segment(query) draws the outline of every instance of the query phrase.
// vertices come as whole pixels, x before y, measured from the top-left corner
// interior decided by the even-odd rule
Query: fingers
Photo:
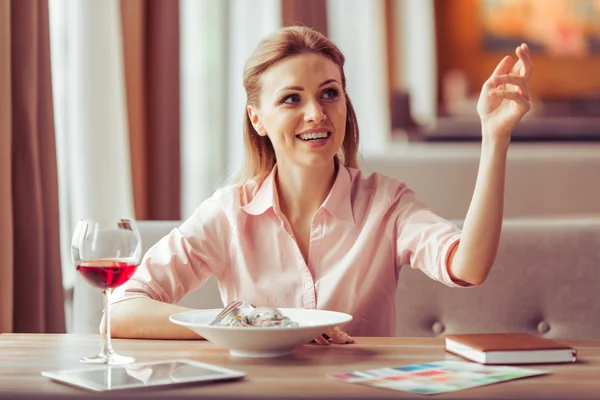
[[[326,332],[325,334],[321,335],[314,339],[316,343],[324,345],[329,345],[330,343],[341,344],[345,344],[354,343],[354,339],[352,338],[346,333],[338,327],[334,327]]]
[[[495,89],[490,92],[494,96],[506,99],[512,100],[519,104],[525,111],[529,111],[531,107],[529,100],[520,93],[513,90],[509,90]]]
[[[317,337],[313,340],[318,344],[324,345],[328,345],[330,344],[329,340],[324,337],[324,336],[321,335]]]
[[[354,341],[350,336],[341,329],[339,327],[335,327],[326,332],[329,337],[330,337],[330,341],[334,343],[339,344],[353,343]]]
[[[499,75],[491,77],[490,79],[495,86],[502,84],[512,84],[523,88],[527,86],[527,80],[525,77],[516,75]]]
[[[522,43],[516,50],[516,54],[520,59],[522,63],[522,69],[521,73],[525,78],[529,78],[531,74],[532,70],[532,63],[529,49],[526,43]]]
[[[514,64],[514,59],[510,56],[505,56],[500,62],[497,66],[492,74],[492,76],[508,74]]]
[[[516,48],[516,54],[519,59],[516,63],[511,56],[507,55],[502,59],[493,72],[491,76],[505,75],[513,72],[526,78],[530,77],[532,70],[532,63],[530,55],[530,51],[527,45],[524,43]]]
[[[490,78],[490,82],[488,86],[489,89],[498,89],[498,85],[504,85],[508,84],[513,85],[517,87],[517,91],[527,99],[530,98],[528,85],[527,78],[523,76],[517,75],[499,75],[497,76],[493,76]],[[510,87],[506,86],[502,86],[501,89],[504,90]]]

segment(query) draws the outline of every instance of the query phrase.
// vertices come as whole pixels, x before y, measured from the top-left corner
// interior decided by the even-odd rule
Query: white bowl
[[[170,321],[176,324],[187,327],[212,343],[227,348],[232,356],[261,358],[285,356],[291,353],[295,348],[309,343],[316,337],[335,326],[340,326],[353,320],[351,315],[339,312],[322,310],[291,308],[279,308],[285,316],[298,323],[299,327],[225,327],[208,325],[222,309],[196,310],[170,315]],[[249,308],[242,308],[241,312],[245,314],[249,312]]]

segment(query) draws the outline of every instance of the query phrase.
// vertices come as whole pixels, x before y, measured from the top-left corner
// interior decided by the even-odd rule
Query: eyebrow
[[[300,86],[287,86],[276,92],[279,93],[286,90],[291,90],[304,91],[304,88]],[[334,82],[339,84],[339,82],[335,79],[328,79],[320,84],[319,87],[322,87],[330,83]]]

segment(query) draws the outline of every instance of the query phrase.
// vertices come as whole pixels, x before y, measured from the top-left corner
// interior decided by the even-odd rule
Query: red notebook
[[[576,358],[576,349],[564,344],[552,340],[526,333],[496,333],[492,334],[453,334],[445,335],[445,347],[447,351],[469,360],[483,364],[525,364],[574,362]]]

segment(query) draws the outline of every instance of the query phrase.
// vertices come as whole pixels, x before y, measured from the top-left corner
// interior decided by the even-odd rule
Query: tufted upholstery
[[[600,303],[597,299],[600,287],[600,217],[583,219],[532,219],[506,220],[503,227],[498,254],[492,270],[485,283],[479,287],[464,289],[452,289],[436,283],[417,271],[405,268],[401,271],[397,296],[397,336],[436,336],[443,333],[453,333],[519,331],[542,334],[547,337],[577,339],[600,338]]]
[[[447,333],[521,331],[543,334],[548,337],[573,339],[600,338],[600,301],[596,300],[600,292],[600,217],[583,219],[524,219],[506,220],[503,227],[499,252],[491,273],[484,284],[476,288],[453,289],[431,280],[423,274],[406,266],[401,270],[397,297],[397,336],[435,336]],[[194,308],[213,308],[222,306],[216,282],[212,277],[201,289],[186,296],[179,304]],[[180,222],[142,221],[139,224],[145,251]],[[98,295],[97,304],[81,307],[84,315],[76,313],[76,332],[97,332],[102,306]],[[86,285],[78,285],[75,290],[97,291]]]

